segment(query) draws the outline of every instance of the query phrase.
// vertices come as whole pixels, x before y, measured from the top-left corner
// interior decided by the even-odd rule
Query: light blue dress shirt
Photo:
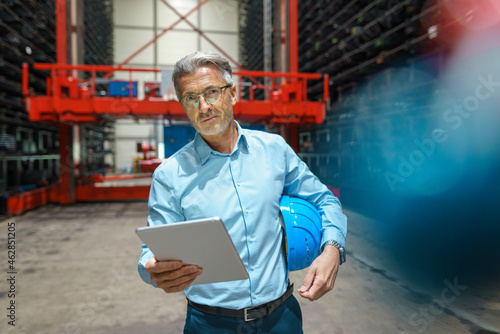
[[[215,216],[221,217],[249,274],[249,279],[245,280],[189,286],[183,291],[188,299],[196,303],[235,309],[250,307],[266,303],[279,297],[286,291],[288,275],[283,244],[283,231],[279,218],[279,201],[282,194],[300,197],[308,201],[318,209],[322,217],[322,245],[328,240],[335,240],[344,246],[347,226],[346,217],[342,212],[340,202],[310,171],[281,136],[260,131],[244,129],[237,122],[238,138],[231,154],[222,154],[211,149],[197,132],[194,140],[161,164],[154,172],[149,201],[148,226],[153,226]],[[145,282],[154,285],[144,267],[154,254],[143,244],[138,269],[141,277]]]

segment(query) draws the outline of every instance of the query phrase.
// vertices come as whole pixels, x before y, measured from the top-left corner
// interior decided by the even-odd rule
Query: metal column
[[[74,177],[72,160],[72,143],[71,139],[72,131],[72,126],[63,123],[59,123],[59,143],[60,165],[60,173],[59,202],[62,204],[73,203],[75,202],[74,191]],[[67,43],[67,5],[66,0],[56,0],[56,48],[57,64],[67,64]],[[66,75],[67,71],[62,70],[57,74],[61,76]]]

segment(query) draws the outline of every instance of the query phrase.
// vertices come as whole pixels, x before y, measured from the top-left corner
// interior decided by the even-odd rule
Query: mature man
[[[279,201],[282,194],[299,197],[306,200],[316,207],[322,216],[322,252],[311,265],[298,293],[304,298],[316,300],[332,289],[341,262],[338,248],[345,244],[346,220],[338,200],[309,170],[280,136],[263,132],[243,129],[234,119],[232,107],[236,102],[236,87],[233,82],[231,67],[226,59],[214,53],[198,52],[179,60],[174,68],[173,79],[177,95],[190,121],[197,132],[195,139],[172,156],[155,170],[149,201],[148,225],[152,226],[215,216],[221,217],[249,274],[249,279],[245,280],[189,286],[204,269],[188,265],[184,266],[178,261],[159,262],[145,245],[139,262],[139,272],[144,281],[170,293],[184,291],[189,303],[184,333],[302,333],[302,318],[300,308],[289,283],[283,241],[283,230],[279,220]]]

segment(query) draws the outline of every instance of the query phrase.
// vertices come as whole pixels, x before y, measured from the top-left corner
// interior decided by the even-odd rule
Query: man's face
[[[217,135],[226,130],[233,119],[233,106],[236,102],[236,87],[234,86],[222,89],[222,93],[221,100],[213,105],[208,103],[203,96],[199,96],[199,104],[197,108],[186,112],[189,119],[194,128],[202,135]],[[185,95],[202,94],[210,88],[226,86],[226,82],[219,76],[216,66],[208,66],[199,68],[195,73],[184,75],[179,80],[179,88],[181,100]]]

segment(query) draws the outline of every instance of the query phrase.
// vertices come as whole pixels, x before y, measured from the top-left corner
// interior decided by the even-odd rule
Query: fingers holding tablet
[[[155,282],[159,288],[163,289],[167,293],[173,293],[182,291],[194,281],[196,277],[202,274],[202,268],[195,265],[184,265],[179,261],[159,261],[154,257],[146,263],[145,269],[151,274],[151,281]]]

